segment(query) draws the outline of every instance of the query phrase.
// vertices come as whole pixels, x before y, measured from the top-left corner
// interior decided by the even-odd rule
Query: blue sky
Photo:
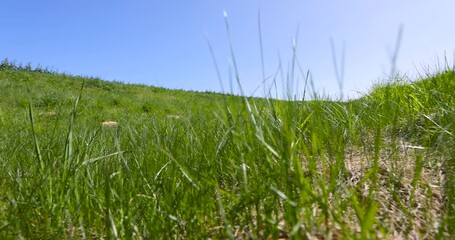
[[[304,71],[310,70],[316,90],[321,94],[336,96],[340,94],[335,73],[330,39],[333,39],[339,66],[343,43],[345,47],[343,95],[353,97],[368,91],[374,83],[383,78],[390,72],[390,63],[400,26],[404,26],[397,63],[398,70],[413,77],[419,72],[423,73],[425,69],[436,70],[438,63],[443,67],[445,55],[452,65],[455,51],[455,13],[455,0],[424,1],[420,0],[348,0],[344,1],[332,0],[311,1],[299,0],[276,1],[204,0],[185,1],[165,0],[157,1],[147,0],[121,1],[93,0],[63,1],[3,0],[0,15],[2,25],[0,41],[0,58],[14,60],[19,63],[46,66],[58,71],[78,75],[92,76],[129,83],[138,83],[176,89],[222,91],[205,36],[212,45],[220,71],[225,91],[230,91],[233,73],[232,61],[223,12],[227,11],[231,36],[240,78],[245,94],[262,96],[264,87],[272,84],[271,77],[263,84],[258,27],[258,13],[260,8],[265,73],[266,77],[274,76],[280,64],[283,70],[276,78],[280,97],[285,92],[282,87],[291,66],[293,39],[297,36],[297,56]],[[293,87],[294,94],[302,94],[302,76],[296,75]],[[234,85],[233,92],[238,94],[238,88]]]

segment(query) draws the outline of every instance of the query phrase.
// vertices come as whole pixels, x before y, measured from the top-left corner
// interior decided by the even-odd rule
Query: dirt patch
[[[385,238],[402,239],[421,239],[433,238],[439,230],[442,212],[444,175],[441,162],[426,149],[420,146],[413,146],[402,141],[395,145],[390,144],[379,151],[378,155],[372,154],[371,151],[353,150],[348,151],[345,158],[346,169],[350,177],[346,183],[347,189],[354,189],[360,198],[364,200],[368,198],[372,188],[374,188],[373,195],[374,201],[380,204],[377,213],[377,219],[384,229],[393,229],[393,232],[387,232]],[[377,176],[366,176],[375,166],[377,162]]]

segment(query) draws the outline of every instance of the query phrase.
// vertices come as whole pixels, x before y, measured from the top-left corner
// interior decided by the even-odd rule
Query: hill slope
[[[369,95],[347,103],[326,101],[292,102],[242,98],[211,93],[197,93],[102,81],[98,79],[71,76],[1,64],[0,70],[0,131],[3,136],[0,140],[0,238],[221,238],[379,238],[402,237],[433,238],[454,236],[454,168],[455,101],[452,96],[455,91],[455,72],[449,71],[412,83],[395,82],[375,87]]]

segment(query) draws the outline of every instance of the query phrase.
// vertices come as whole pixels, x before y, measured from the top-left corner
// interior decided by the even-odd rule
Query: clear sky
[[[264,93],[263,86],[254,91],[263,82],[259,38],[258,15],[260,9],[264,61],[266,77],[274,76],[280,64],[283,70],[277,79],[280,95],[284,92],[281,88],[291,66],[293,39],[297,36],[297,56],[304,71],[310,70],[317,91],[334,96],[339,95],[330,38],[333,39],[339,67],[344,43],[345,48],[343,94],[352,97],[357,96],[357,92],[366,93],[373,83],[383,78],[390,72],[391,62],[400,26],[404,26],[397,63],[399,71],[413,76],[427,69],[436,70],[438,63],[443,67],[445,56],[452,65],[455,51],[455,0],[344,0],[322,0],[318,1],[300,0],[273,1],[207,0],[180,1],[172,0],[83,0],[73,1],[51,0],[2,0],[0,10],[1,33],[0,38],[0,58],[14,60],[18,63],[46,66],[56,71],[130,83],[139,83],[175,89],[222,91],[205,36],[212,45],[220,71],[225,91],[230,91],[230,82],[234,81],[233,67],[223,12],[227,11],[231,36],[240,78],[245,94],[260,96]],[[296,94],[303,92],[302,76],[297,75],[293,89]],[[266,82],[267,86],[273,84],[270,77]],[[239,93],[234,84],[233,93]]]

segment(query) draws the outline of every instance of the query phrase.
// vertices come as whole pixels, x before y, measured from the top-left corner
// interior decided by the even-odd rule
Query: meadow
[[[57,73],[46,69],[19,66],[4,59],[0,67],[0,239],[224,239],[228,238],[261,239],[447,239],[455,237],[455,72],[450,68],[425,75],[413,82],[398,77],[376,84],[369,93],[356,100],[340,101],[314,96],[312,100],[292,101],[165,89],[148,86],[105,81],[96,78]]]

